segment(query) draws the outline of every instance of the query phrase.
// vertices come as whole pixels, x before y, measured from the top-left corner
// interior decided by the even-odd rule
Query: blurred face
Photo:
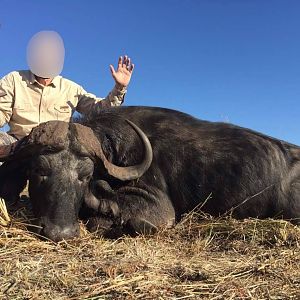
[[[59,34],[53,31],[41,31],[34,35],[31,39],[28,44],[27,51],[27,60],[29,68],[33,74],[39,77],[44,78],[52,78],[60,74],[63,68],[64,58],[65,51],[63,41]]]

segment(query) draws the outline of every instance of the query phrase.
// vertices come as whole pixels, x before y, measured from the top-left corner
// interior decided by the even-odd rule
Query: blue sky
[[[41,30],[54,30],[60,33],[64,40],[66,51],[65,65],[62,75],[80,84],[87,90],[104,97],[114,85],[109,69],[109,64],[116,64],[119,54],[129,54],[136,66],[126,99],[126,105],[144,105],[168,107],[183,111],[202,119],[214,121],[226,121],[256,130],[300,145],[300,104],[300,0],[164,0],[90,1],[53,0],[49,2],[42,1],[0,0],[0,77],[14,70],[27,68],[25,56],[27,44],[32,35]]]

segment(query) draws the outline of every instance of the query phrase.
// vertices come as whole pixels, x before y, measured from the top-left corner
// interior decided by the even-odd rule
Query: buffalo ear
[[[92,182],[92,188],[96,195],[98,195],[102,198],[110,199],[114,197],[115,196],[115,192],[111,187],[107,181],[103,180],[96,180]]]
[[[85,194],[84,197],[84,202],[87,207],[97,212],[100,205],[100,202],[89,189]]]
[[[100,201],[95,195],[99,196],[100,199],[107,198],[112,198],[115,194],[115,193],[107,181],[101,180],[97,180],[95,181],[91,181],[89,188],[84,197],[85,204],[90,208],[96,210],[94,211],[98,211],[100,203]]]
[[[0,197],[4,198],[6,202],[11,204],[19,199],[19,195],[25,187],[27,183],[27,164],[21,163],[14,161],[7,161],[1,165],[0,170]]]

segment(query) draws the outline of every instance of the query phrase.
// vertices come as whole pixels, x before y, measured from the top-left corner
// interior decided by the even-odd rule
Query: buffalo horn
[[[29,135],[25,137],[19,141],[15,144],[13,153],[8,153],[6,157],[1,157],[0,161],[4,161],[12,159],[20,159],[29,157],[33,155],[38,151],[42,149],[52,149],[55,151],[59,151],[63,149],[67,148],[68,142],[68,133],[69,123],[61,121],[50,121],[43,123],[32,129]]]
[[[120,180],[124,181],[129,180],[133,180],[141,177],[147,170],[150,166],[152,162],[153,154],[151,145],[149,140],[143,131],[136,125],[132,121],[126,120],[129,124],[136,132],[141,139],[144,145],[144,159],[140,164],[132,166],[122,167],[115,165],[109,161],[108,161],[103,152],[101,145],[93,132],[91,128],[78,124],[73,123],[75,131],[74,134],[82,146],[93,156],[97,157],[101,159],[108,173],[112,176]]]

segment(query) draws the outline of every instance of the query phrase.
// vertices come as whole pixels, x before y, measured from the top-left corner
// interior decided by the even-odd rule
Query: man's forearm
[[[2,127],[7,123],[8,123],[11,117],[14,99],[14,79],[12,73],[11,73],[1,79],[0,82],[0,127]]]
[[[105,101],[107,98],[110,102],[112,107],[113,106],[117,106],[121,105],[124,101],[125,96],[127,92],[127,88],[116,84],[112,90],[106,98]]]

